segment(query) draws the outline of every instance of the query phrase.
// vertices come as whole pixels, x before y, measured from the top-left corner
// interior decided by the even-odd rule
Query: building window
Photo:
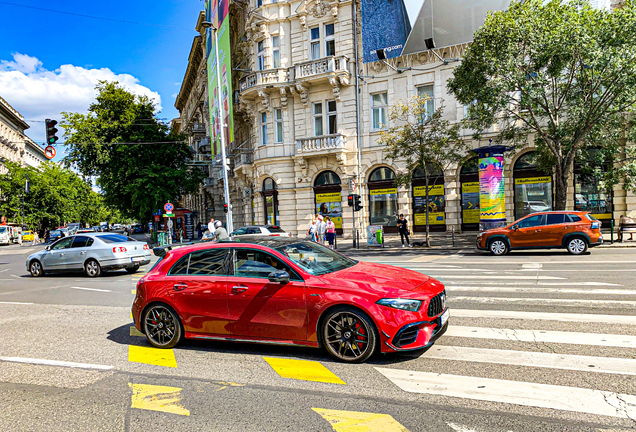
[[[323,135],[323,108],[322,103],[313,103],[314,129],[314,136],[319,136]]]
[[[280,66],[280,45],[279,36],[273,36],[272,39],[272,50],[273,68],[279,68]]]
[[[267,116],[266,112],[262,112],[260,116],[261,124],[261,145],[266,145],[267,143]]]
[[[418,96],[422,97],[427,99],[426,104],[426,117],[424,120],[431,118],[434,113],[435,109],[434,88],[433,84],[421,86],[417,88]]]
[[[327,120],[328,134],[337,134],[337,114],[336,101],[334,100],[332,101],[327,101]]]
[[[386,127],[388,123],[387,120],[387,111],[388,103],[387,92],[372,95],[372,130],[375,131],[380,130]]]
[[[324,29],[325,33],[325,56],[335,56],[335,39],[334,24],[327,24]]]
[[[319,27],[315,27],[310,29],[310,56],[311,60],[320,59],[320,32]]]
[[[264,180],[263,187],[263,192],[265,216],[265,224],[274,225],[279,225],[280,223],[279,219],[278,204],[277,196],[278,194],[276,184],[271,177]]]
[[[261,41],[257,43],[257,62],[258,70],[264,70],[265,68],[265,56],[264,43],[265,42]]]
[[[282,109],[279,108],[274,110],[275,129],[275,142],[278,143],[282,143],[283,141],[283,128]]]

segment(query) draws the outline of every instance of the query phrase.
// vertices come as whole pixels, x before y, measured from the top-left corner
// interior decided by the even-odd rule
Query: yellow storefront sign
[[[591,214],[591,216],[597,219],[612,219],[612,213],[606,213],[602,214]]]
[[[550,176],[546,176],[544,177],[522,178],[518,179],[520,178],[515,179],[515,184],[517,185],[530,184],[545,183],[549,183],[553,180]]]
[[[328,193],[316,194],[316,203],[324,203],[337,202],[341,202],[342,198],[341,193],[339,192],[336,192],[332,193]]]
[[[387,188],[385,189],[380,189],[372,190],[370,191],[370,195],[378,195],[393,194],[397,194],[397,188]]]
[[[432,185],[434,186],[429,185],[429,196],[439,196],[444,195],[444,185],[440,184],[441,185]],[[413,192],[414,196],[425,196],[426,194],[426,186],[418,186],[413,188]]]
[[[462,222],[466,224],[471,223],[479,223],[480,221],[480,210],[478,209],[470,209],[466,210],[462,210]]]
[[[465,182],[467,183],[462,183],[462,193],[479,193],[479,182]]]
[[[429,225],[441,225],[445,224],[445,213],[441,212],[429,212]],[[414,215],[414,225],[426,225],[426,213],[419,213]]]

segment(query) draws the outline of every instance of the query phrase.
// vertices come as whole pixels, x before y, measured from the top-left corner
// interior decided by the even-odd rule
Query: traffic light
[[[363,207],[361,204],[360,195],[354,194],[353,197],[353,203],[354,211],[360,211]]]
[[[46,126],[46,141],[47,145],[54,145],[59,138],[55,135],[58,131],[58,130],[55,126],[59,123],[55,120],[47,119],[45,120]]]
[[[349,194],[348,197],[348,205],[349,207],[353,207],[353,196],[354,196],[353,194]]]
[[[228,213],[228,204],[226,203],[227,204],[223,204],[223,209],[224,213]]]

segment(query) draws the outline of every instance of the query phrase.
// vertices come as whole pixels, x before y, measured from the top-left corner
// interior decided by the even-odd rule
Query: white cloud
[[[161,98],[159,94],[139,84],[139,79],[129,74],[117,74],[108,68],[94,69],[66,64],[53,71],[43,69],[41,61],[34,57],[18,53],[13,53],[13,61],[0,60],[0,95],[10,104],[23,115],[26,120],[43,120],[47,118],[61,119],[60,112],[64,111],[86,113],[90,104],[94,101],[96,95],[95,86],[99,80],[117,81],[129,91],[135,94],[147,96],[154,101],[157,112],[161,110]],[[36,141],[44,141],[44,123],[30,123],[32,127],[25,132]]]

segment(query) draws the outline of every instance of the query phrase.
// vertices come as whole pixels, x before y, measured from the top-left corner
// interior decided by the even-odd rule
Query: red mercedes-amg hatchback
[[[290,238],[263,237],[233,242],[187,246],[176,249],[156,248],[153,252],[161,258],[153,269],[139,281],[132,309],[135,325],[154,347],[171,348],[184,338],[299,345],[325,348],[336,359],[347,362],[363,362],[377,351],[386,352],[415,350],[429,346],[444,332],[448,324],[449,312],[445,305],[445,289],[440,282],[421,273],[391,266],[356,261],[316,243]]]

